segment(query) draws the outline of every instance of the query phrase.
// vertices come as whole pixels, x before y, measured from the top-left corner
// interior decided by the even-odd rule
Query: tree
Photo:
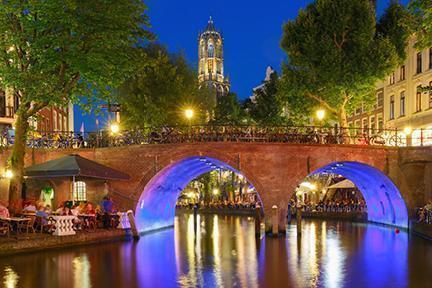
[[[255,100],[248,104],[252,107],[250,107],[249,112],[252,119],[257,123],[263,125],[280,125],[286,123],[286,119],[283,114],[283,104],[278,95],[279,78],[277,73],[273,72],[270,76],[269,80],[264,82],[264,86],[258,89],[254,92],[255,96]]]
[[[141,128],[149,126],[174,125],[185,124],[186,120],[183,113],[184,109],[191,107],[194,109],[196,117],[201,117],[197,122],[205,121],[215,104],[212,101],[213,97],[210,90],[205,87],[199,88],[198,82],[195,71],[188,64],[182,54],[170,54],[165,47],[157,44],[150,44],[141,49],[139,59],[150,64],[144,65],[121,86],[119,90],[119,100],[122,106],[123,118],[127,127],[132,128]]]
[[[244,112],[241,106],[235,93],[231,92],[224,96],[218,97],[216,106],[214,112],[214,119],[213,123],[220,125],[236,125],[241,124],[242,120],[244,117]]]
[[[12,208],[16,209],[20,203],[23,175],[23,171],[27,134],[29,130],[29,119],[37,114],[41,109],[51,106],[66,106],[70,101],[77,103],[83,95],[92,95],[92,98],[107,98],[111,93],[111,89],[123,81],[126,75],[132,72],[134,61],[133,47],[138,41],[148,39],[151,35],[146,29],[148,21],[145,11],[146,7],[141,0],[117,0],[113,1],[97,0],[88,1],[80,0],[56,0],[48,1],[13,0],[3,1],[0,7],[0,71],[2,88],[12,92],[20,104],[16,113],[15,130],[15,140],[10,159],[10,165],[14,173],[10,187],[10,202]]]
[[[287,103],[291,114],[311,115],[314,109],[325,108],[339,123],[343,127],[347,127],[347,115],[360,105],[370,106],[376,101],[375,94],[375,86],[377,82],[385,78],[402,60],[406,43],[405,31],[400,32],[401,26],[396,17],[405,10],[393,1],[381,18],[381,22],[377,26],[374,6],[370,0],[317,0],[300,13],[296,19],[285,24],[281,46],[287,53],[288,61],[283,68],[283,78],[281,88],[281,96]]]
[[[412,31],[416,33],[417,39],[417,47],[421,49],[426,48],[432,46],[432,2],[428,0],[414,0],[409,3],[409,8],[412,17],[409,18],[410,27]]]

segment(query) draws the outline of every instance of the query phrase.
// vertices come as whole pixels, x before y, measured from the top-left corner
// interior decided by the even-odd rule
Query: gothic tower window
[[[214,47],[213,43],[209,43],[208,48],[208,57],[213,58],[214,56]]]

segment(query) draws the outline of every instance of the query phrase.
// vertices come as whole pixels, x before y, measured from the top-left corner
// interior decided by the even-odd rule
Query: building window
[[[213,43],[209,43],[208,48],[208,56],[209,58],[213,58],[214,56],[214,47]]]
[[[405,91],[402,91],[400,94],[400,116],[405,116]]]
[[[372,116],[371,115],[369,123],[370,127],[371,134],[374,134],[375,132],[376,127],[375,118],[376,117]]]
[[[429,49],[429,69],[432,69],[432,47],[430,48]]]
[[[394,95],[392,95],[391,97],[390,95],[390,100],[389,115],[390,120],[394,119]]]
[[[53,131],[57,131],[58,129],[58,121],[57,112],[55,109],[53,112]]]
[[[368,122],[367,118],[363,118],[362,121],[362,125],[363,133],[366,134],[367,134],[369,129],[368,128]]]
[[[378,133],[381,133],[383,131],[384,127],[384,123],[382,115],[378,115],[377,119],[378,118],[377,124],[378,126]]]
[[[384,94],[383,92],[379,92],[377,96],[377,106],[378,108],[382,108],[384,104]]]
[[[73,200],[76,201],[85,201],[87,200],[86,195],[86,183],[82,181],[78,181],[74,183],[73,196]]]
[[[395,72],[393,72],[390,77],[390,85],[395,84]]]
[[[432,108],[432,90],[429,92],[429,108]],[[432,89],[432,82],[432,80],[429,84],[430,89]]]
[[[417,87],[416,98],[416,112],[418,112],[422,110],[421,103],[422,98],[421,95],[422,94],[420,88],[421,90],[421,86],[419,86]]]
[[[401,65],[400,72],[400,81],[402,81],[406,79],[405,76],[406,78],[405,74],[406,76],[406,69],[404,64],[402,67]]]
[[[67,131],[68,130],[67,123],[67,117],[65,116],[63,116],[63,131]]]
[[[416,73],[418,74],[422,73],[422,54],[423,53],[419,52],[417,54],[417,66]]]

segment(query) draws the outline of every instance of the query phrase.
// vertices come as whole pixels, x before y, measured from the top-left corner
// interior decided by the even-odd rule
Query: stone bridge
[[[39,163],[73,153],[96,161],[127,173],[131,176],[131,181],[110,181],[109,190],[115,201],[124,209],[134,209],[141,231],[150,230],[172,225],[175,210],[174,205],[181,190],[193,179],[218,167],[223,167],[242,173],[257,190],[264,208],[264,214],[268,216],[272,205],[282,208],[281,219],[288,202],[297,187],[305,177],[313,173],[324,172],[337,173],[353,181],[362,192],[368,204],[369,220],[407,228],[408,222],[407,212],[412,216],[415,207],[422,205],[432,197],[432,147],[393,148],[351,145],[313,145],[270,143],[237,143],[221,142],[215,143],[140,145],[113,148],[50,150],[29,151],[26,158],[26,165]]]

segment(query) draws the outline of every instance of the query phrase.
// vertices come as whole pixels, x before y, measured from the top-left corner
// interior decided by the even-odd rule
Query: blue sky
[[[159,42],[167,46],[170,51],[177,52],[183,52],[190,63],[195,67],[197,66],[197,42],[198,32],[204,29],[211,14],[217,28],[222,31],[225,42],[224,51],[226,74],[230,76],[231,82],[231,90],[237,93],[239,98],[243,99],[251,95],[252,88],[259,85],[264,77],[266,67],[271,66],[280,72],[281,63],[285,60],[285,55],[279,45],[282,33],[282,25],[287,21],[295,18],[299,10],[307,6],[313,0],[220,0],[216,1],[200,0],[144,0],[149,7],[148,12],[151,24],[151,29],[157,36]],[[95,130],[95,119],[93,115],[84,115],[75,107],[75,129],[78,130],[84,121],[86,131]],[[378,0],[378,11],[380,11],[388,4],[389,0]],[[101,120],[101,125],[107,120]],[[402,0],[404,4],[409,0]]]

